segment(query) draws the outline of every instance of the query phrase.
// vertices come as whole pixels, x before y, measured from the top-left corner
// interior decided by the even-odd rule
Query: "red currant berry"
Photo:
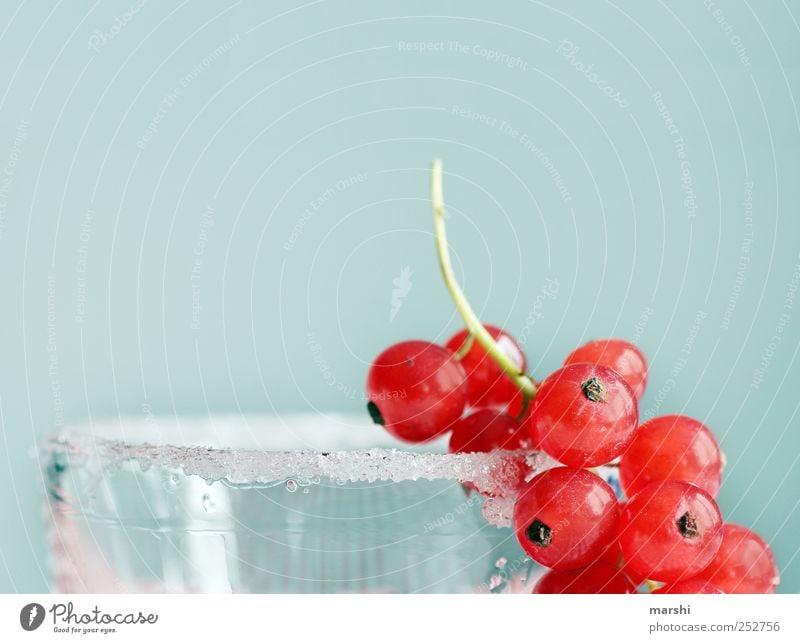
[[[479,409],[457,421],[450,438],[449,447],[451,453],[489,452],[500,449],[505,450],[532,449],[531,441],[527,431],[516,419],[505,413],[492,409]],[[496,487],[508,490],[510,496],[523,485],[530,470],[524,457],[510,457],[505,466],[499,468],[498,475],[503,479],[494,481]],[[472,483],[466,482],[466,486],[472,489],[477,489]]]
[[[681,581],[665,585],[657,589],[651,593],[658,594],[724,594],[719,588],[706,581],[695,578]]]
[[[723,527],[722,545],[714,558],[708,566],[696,578],[705,580],[720,588],[724,593],[759,594],[773,593],[780,581],[779,574],[771,549],[759,536],[747,528],[727,522]]]
[[[541,384],[532,403],[528,425],[535,443],[544,451],[564,464],[576,467],[591,467],[607,463],[624,452],[632,439],[638,422],[638,410],[636,400],[630,388],[621,376],[607,367],[586,363],[578,363],[563,367],[546,378]]]
[[[589,471],[567,467],[557,467],[538,474],[523,487],[515,504],[513,518],[516,535],[524,551],[538,563],[556,570],[568,570],[581,568],[596,560],[615,535],[619,513],[617,501],[612,488],[603,480]]]
[[[636,572],[629,567],[624,559],[620,545],[617,537],[602,553],[597,560],[606,562],[618,569],[630,580],[635,587],[642,585],[648,578]],[[625,503],[619,502],[620,515],[624,510]]]
[[[456,353],[464,349],[468,341],[472,343],[460,359],[461,364],[467,373],[468,391],[468,404],[473,407],[509,407],[509,413],[516,415],[521,409],[521,393],[516,385],[477,341],[472,338],[467,329],[463,329],[450,338],[446,344],[447,348]],[[521,348],[514,338],[499,327],[485,324],[486,329],[502,350],[519,368],[521,373],[527,369],[527,360]]]
[[[479,409],[457,421],[453,429],[449,444],[449,450],[453,453],[488,452],[498,449],[508,450],[527,449],[531,448],[530,436],[515,418],[505,413],[492,409]]]
[[[633,571],[649,579],[667,582],[673,582],[695,576],[710,563],[720,546],[722,539],[722,519],[718,508],[712,497],[698,487],[684,481],[666,481],[651,484],[629,499],[622,512],[619,540],[626,563]]]
[[[451,351],[426,341],[413,340],[394,344],[381,353],[375,360],[369,370],[366,385],[369,412],[374,422],[383,426],[397,438],[410,442],[420,442],[432,439],[448,431],[461,416],[465,407],[467,395],[466,376],[460,364],[454,360]]]
[[[652,482],[666,480],[682,480],[693,483],[715,497],[720,487],[722,464],[721,453],[714,436],[704,424],[687,416],[672,415],[654,418],[641,425],[635,433],[633,440],[621,460],[619,471],[621,486],[629,497]]]
[[[642,353],[634,344],[622,339],[605,339],[591,341],[576,349],[564,361],[564,365],[583,362],[603,365],[619,373],[628,383],[637,399],[641,398],[645,390],[648,377],[648,370],[647,363]]]
[[[552,570],[543,575],[533,589],[533,594],[630,594],[635,593],[635,587],[631,582],[622,572],[606,562],[598,561],[582,569],[567,571],[558,571]]]
[[[519,420],[522,429],[527,435],[529,448],[537,451],[542,451],[541,445],[536,441],[536,434],[531,423],[531,414],[532,404],[529,404],[523,416]],[[519,413],[518,415],[515,417],[519,417]]]

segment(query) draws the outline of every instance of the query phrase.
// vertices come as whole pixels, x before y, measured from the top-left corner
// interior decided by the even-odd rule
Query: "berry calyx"
[[[544,574],[535,585],[532,593],[537,594],[630,594],[635,593],[635,585],[620,571],[605,561],[598,561],[578,570],[564,571],[551,570]]]
[[[456,354],[467,375],[468,393],[468,404],[473,407],[501,407],[508,408],[510,414],[515,415],[521,410],[522,393],[514,382],[492,358],[479,342],[474,341],[473,337],[467,329],[462,329],[448,340],[445,346]],[[525,373],[527,366],[527,360],[521,348],[513,337],[498,327],[485,323],[484,327],[497,344],[500,349],[517,368],[520,373]]]
[[[612,489],[605,481],[589,471],[567,467],[557,467],[542,472],[529,481],[521,490],[515,504],[513,519],[516,535],[524,551],[538,563],[556,570],[570,570],[584,567],[595,560],[614,537],[619,511],[616,498]]]
[[[530,416],[527,423],[535,443],[544,451],[560,462],[573,467],[592,467],[607,463],[623,453],[632,440],[638,421],[638,408],[633,392],[621,376],[607,367],[588,363],[577,363],[563,367],[549,376],[542,382],[530,408]]]
[[[648,376],[648,370],[647,363],[642,353],[634,344],[622,339],[602,339],[588,342],[573,351],[564,361],[564,365],[584,362],[603,365],[619,373],[628,383],[637,399],[641,398],[645,390]]]
[[[726,523],[722,529],[722,542],[716,555],[707,567],[698,574],[696,578],[705,580],[721,589],[724,593],[735,594],[760,594],[773,593],[780,581],[779,574],[771,549],[756,533],[744,527],[731,523]]]
[[[467,397],[466,375],[460,364],[454,360],[452,352],[435,344],[418,339],[394,344],[381,353],[370,367],[366,382],[367,408],[373,420],[399,439],[409,442],[423,442],[434,438],[450,430],[463,413]]]
[[[680,415],[669,415],[651,419],[638,428],[630,445],[620,461],[619,472],[621,485],[628,496],[632,495],[652,482],[667,480],[683,480],[701,487],[713,497],[717,495],[721,483],[722,457],[719,447],[711,431],[702,423],[689,417]]]
[[[722,539],[722,519],[718,508],[712,497],[697,486],[681,481],[653,482],[627,501],[623,510],[620,525],[619,541],[626,564],[635,572],[649,579],[666,582],[673,582],[695,576],[709,564],[719,549]]]
[[[586,398],[593,402],[606,402],[608,397],[608,392],[601,380],[594,376],[582,383],[581,388]]]

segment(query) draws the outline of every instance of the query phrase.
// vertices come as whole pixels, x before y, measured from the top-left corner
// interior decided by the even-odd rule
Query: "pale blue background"
[[[451,234],[459,276],[481,316],[523,335],[534,375],[543,376],[575,345],[591,337],[617,335],[637,339],[652,362],[651,383],[642,413],[686,412],[714,427],[730,460],[719,502],[730,519],[754,526],[773,543],[783,575],[782,591],[800,591],[800,440],[797,391],[800,302],[790,299],[800,280],[798,63],[800,2],[782,2],[457,2],[321,0],[317,2],[143,3],[123,2],[7,2],[0,23],[0,182],[0,428],[0,591],[35,592],[47,588],[34,444],[53,424],[107,416],[220,411],[362,410],[361,389],[367,362],[385,345],[409,336],[442,340],[459,326],[438,274],[431,236],[427,171],[434,156],[444,157]],[[692,219],[684,201],[680,161],[653,93],[659,91],[684,143],[697,208]],[[393,280],[409,266],[411,288],[391,321]],[[746,247],[745,182],[752,181],[752,243]],[[443,42],[443,50],[406,51],[409,41]],[[761,376],[753,375],[776,333],[780,339]],[[618,90],[625,106],[606,97],[596,79]],[[482,47],[519,60],[511,66],[490,59]],[[562,39],[580,48],[571,60],[557,51]],[[540,296],[547,278],[559,280],[554,298]],[[455,106],[484,116],[476,122],[453,112]],[[591,79],[570,64],[593,65]],[[523,134],[542,152],[538,155],[522,143]],[[336,182],[362,174],[349,188]]]

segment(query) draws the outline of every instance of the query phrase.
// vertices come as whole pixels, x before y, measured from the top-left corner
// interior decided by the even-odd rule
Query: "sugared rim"
[[[187,475],[196,475],[210,482],[223,481],[232,485],[267,485],[291,479],[313,482],[323,479],[341,483],[448,479],[460,482],[470,482],[483,491],[497,495],[506,493],[505,481],[511,479],[521,455],[536,471],[546,465],[541,454],[504,452],[460,454],[443,453],[445,440],[419,446],[403,445],[361,417],[333,414],[286,414],[270,416],[208,416],[200,418],[158,418],[154,416],[64,428],[48,438],[41,448],[47,456],[69,459],[70,464],[111,471],[135,462],[144,471],[151,468],[182,471]]]

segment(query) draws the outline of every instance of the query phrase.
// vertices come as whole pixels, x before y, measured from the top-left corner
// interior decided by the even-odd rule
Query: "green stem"
[[[435,237],[439,262],[446,286],[469,332],[512,380],[522,392],[525,399],[530,399],[535,395],[537,387],[533,380],[523,372],[518,367],[502,350],[477,317],[456,280],[451,263],[445,228],[445,214],[442,181],[442,162],[437,159],[434,163],[432,173],[432,201]]]
[[[474,335],[468,334],[465,339],[460,348],[456,351],[454,355],[456,360],[461,360],[468,354],[472,347],[474,343]]]

